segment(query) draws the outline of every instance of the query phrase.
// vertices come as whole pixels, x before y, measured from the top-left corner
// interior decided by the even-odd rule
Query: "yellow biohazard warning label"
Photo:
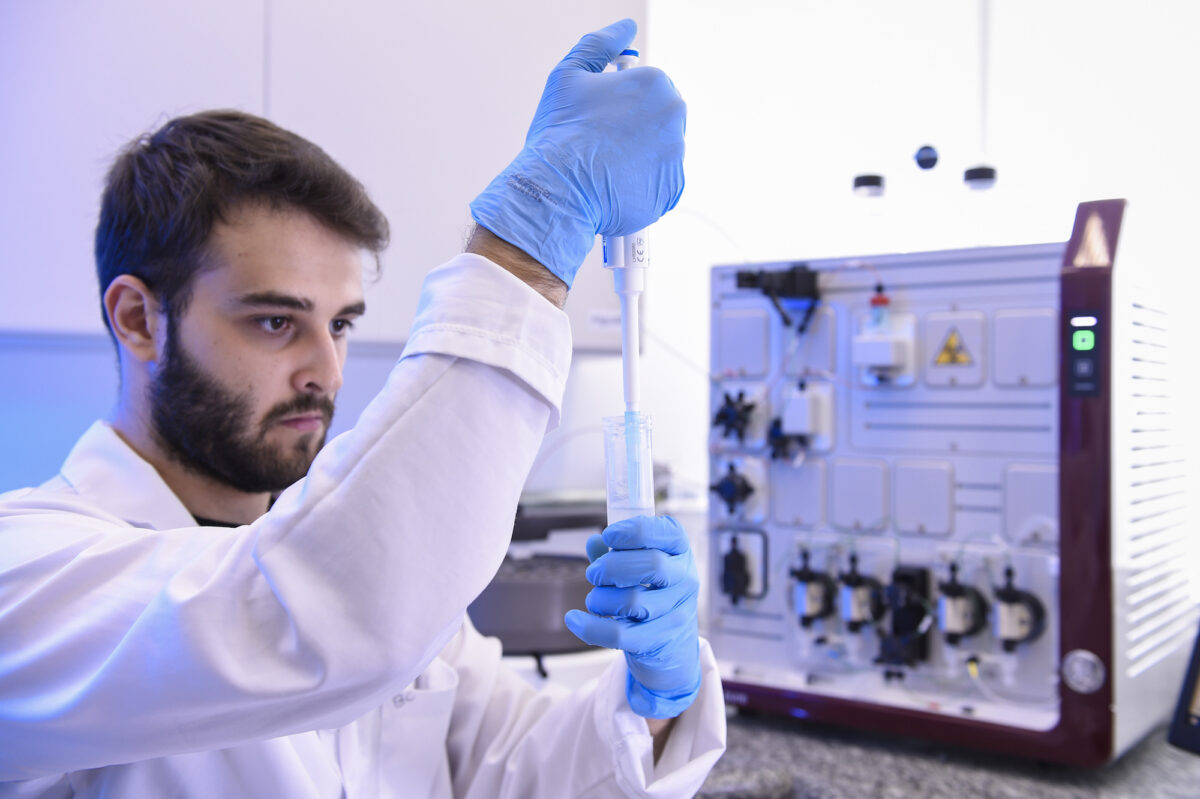
[[[968,366],[973,364],[973,360],[964,343],[960,334],[956,328],[951,328],[934,362],[938,366],[951,365],[957,365]]]

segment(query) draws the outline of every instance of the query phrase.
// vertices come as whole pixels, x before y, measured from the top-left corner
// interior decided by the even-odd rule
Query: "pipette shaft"
[[[627,415],[638,412],[640,399],[639,365],[640,339],[639,299],[644,289],[644,271],[648,263],[648,249],[645,230],[625,236],[606,237],[603,243],[605,267],[613,270],[614,286],[620,302],[623,385],[623,395]],[[636,50],[624,50],[614,61],[617,70],[621,71],[636,66],[639,57]]]
[[[636,264],[613,268],[614,288],[618,296],[621,318],[621,336],[623,379],[623,395],[626,412],[635,412],[639,410],[640,395],[639,372],[640,338],[640,298],[645,288],[645,237],[643,231],[632,236],[622,237],[623,243],[639,243],[628,248],[641,254],[642,260]]]
[[[630,235],[604,238],[604,266],[612,270],[615,290],[620,303],[623,394],[625,412],[620,425],[623,434],[616,438],[606,437],[606,458],[608,466],[609,523],[634,515],[654,515],[653,487],[649,437],[650,420],[639,412],[640,398],[639,364],[640,346],[639,300],[645,286],[645,271],[648,261],[648,250],[645,230]],[[636,51],[626,50],[613,61],[618,71],[635,66],[639,58]],[[623,446],[616,445],[623,440]]]

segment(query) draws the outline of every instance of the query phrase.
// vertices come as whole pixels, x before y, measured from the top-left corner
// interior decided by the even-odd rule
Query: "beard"
[[[155,435],[168,456],[188,469],[245,493],[278,493],[305,476],[314,458],[323,445],[334,410],[333,398],[322,395],[303,394],[273,407],[258,424],[253,423],[250,392],[240,394],[226,388],[182,350],[174,324],[170,324],[161,367],[153,379],[149,390],[152,422]],[[290,448],[268,443],[267,436],[272,427],[289,415],[318,411],[324,416],[324,430],[303,434]]]

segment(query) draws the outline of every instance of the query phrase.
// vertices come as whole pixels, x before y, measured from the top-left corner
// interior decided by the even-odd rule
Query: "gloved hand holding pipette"
[[[603,72],[633,40],[637,27],[632,20],[623,20],[584,37],[551,72],[521,153],[471,204],[472,216],[480,225],[529,254],[570,286],[581,263],[594,245],[596,235],[620,236],[642,230],[676,205],[683,190],[683,138],[686,107],[672,83],[662,71],[650,68]]]
[[[636,63],[636,53],[628,50],[637,28],[629,19],[582,38],[550,75],[521,153],[470,205],[477,224],[533,257],[570,286],[597,234],[612,238],[607,266],[614,267],[614,285],[621,297],[625,400],[625,415],[606,422],[606,445],[609,451],[609,519],[612,524],[588,546],[593,562],[586,575],[596,587],[588,596],[588,612],[573,610],[564,618],[569,629],[588,644],[624,649],[629,672],[626,692],[631,708],[646,719],[674,719],[692,704],[700,690],[701,676],[697,615],[698,577],[686,534],[674,519],[654,516],[648,416],[638,412],[637,361],[637,298],[643,288],[644,238],[633,238],[677,204],[683,189],[685,106],[667,75],[652,67],[626,68]],[[604,72],[615,61],[619,70]]]
[[[628,702],[636,714],[648,718],[673,718],[688,708],[697,697],[701,681],[698,629],[698,574],[685,531],[673,517],[636,516],[611,525],[587,545],[592,562],[586,574],[595,587],[587,596],[588,611],[570,610],[564,619],[568,628],[585,643],[624,650],[629,673],[626,688]]]

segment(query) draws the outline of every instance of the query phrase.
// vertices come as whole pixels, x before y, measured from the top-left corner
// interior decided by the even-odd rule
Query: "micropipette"
[[[645,288],[645,270],[649,260],[645,230],[628,235],[605,237],[603,241],[604,266],[612,270],[615,290],[620,302],[624,416],[605,419],[605,438],[608,484],[608,524],[633,515],[654,515],[652,468],[650,452],[650,419],[639,411],[640,393],[638,362],[640,348],[639,299]],[[613,60],[618,71],[635,66],[639,58],[639,51],[627,49]]]

